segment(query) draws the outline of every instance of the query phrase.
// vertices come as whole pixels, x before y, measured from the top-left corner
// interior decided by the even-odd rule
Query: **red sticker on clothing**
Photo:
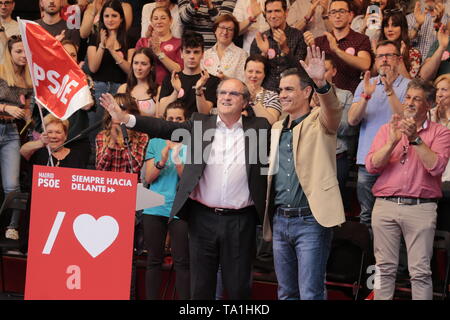
[[[447,60],[450,56],[450,55],[449,51],[445,51],[442,55],[441,60],[443,61]]]
[[[181,98],[184,96],[184,92],[185,93],[183,88],[181,88],[178,94],[177,98]]]
[[[205,66],[209,67],[213,65],[213,60],[210,58],[209,58],[205,60],[204,63]]]
[[[267,53],[269,59],[273,59],[275,57],[276,53],[274,49],[270,48]]]
[[[355,48],[351,47],[347,48],[345,51],[346,53],[351,55],[355,55]]]
[[[166,52],[170,52],[173,51],[174,47],[172,44],[168,44],[163,47],[163,48]]]

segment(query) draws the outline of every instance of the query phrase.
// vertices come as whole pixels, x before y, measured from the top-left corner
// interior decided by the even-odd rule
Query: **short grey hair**
[[[432,82],[418,78],[414,78],[408,83],[407,87],[407,91],[410,89],[420,89],[424,91],[427,102],[432,105],[434,104],[436,96],[436,89],[432,83]]]
[[[228,79],[221,80],[217,88],[217,95],[223,83],[229,80],[234,80],[238,81],[242,84],[243,90],[242,94],[244,99],[247,105],[250,101],[250,98],[251,96],[248,88],[246,84],[240,80],[235,78],[226,78]]]

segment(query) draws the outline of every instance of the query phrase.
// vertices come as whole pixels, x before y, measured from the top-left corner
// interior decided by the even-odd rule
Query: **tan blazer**
[[[308,200],[313,215],[320,225],[327,227],[332,227],[345,222],[345,215],[336,175],[336,134],[342,114],[343,107],[339,104],[333,88],[328,93],[319,95],[321,107],[313,109],[308,117],[293,129],[293,151],[297,176]],[[266,241],[272,241],[272,222],[274,207],[273,203],[274,199],[272,180],[278,169],[278,149],[283,123],[283,119],[272,125],[267,191],[267,196],[263,226],[263,236]]]

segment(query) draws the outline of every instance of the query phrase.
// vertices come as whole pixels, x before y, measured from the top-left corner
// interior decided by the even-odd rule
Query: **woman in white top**
[[[243,49],[236,46],[232,41],[239,36],[239,24],[235,17],[226,13],[217,18],[214,24],[214,31],[217,41],[216,45],[205,51],[201,64],[204,70],[213,75],[222,79],[227,78],[236,78],[242,81],[245,81],[244,69],[244,65],[248,55]]]
[[[266,118],[270,124],[276,123],[281,115],[281,106],[278,95],[275,91],[268,90],[262,87],[263,81],[267,72],[267,59],[261,55],[253,54],[248,57],[245,64],[245,83],[249,90],[251,98],[248,106],[243,114],[249,116],[253,115]]]
[[[141,38],[147,38],[151,35],[151,31],[149,31],[149,26],[151,26],[151,20],[150,22],[151,15],[153,11],[156,7],[165,7],[169,9],[171,14],[172,20],[171,29],[172,35],[176,38],[181,38],[183,33],[183,26],[179,16],[178,9],[178,5],[176,4],[176,0],[170,1],[172,0],[155,0],[155,2],[149,3],[144,5],[142,11],[141,34]]]
[[[132,58],[131,69],[128,75],[127,83],[122,84],[118,89],[118,93],[128,93],[135,99],[138,105],[141,115],[152,116],[157,116],[158,101],[157,94],[158,88],[155,82],[155,73],[154,68],[155,64],[155,60],[154,56],[149,48],[142,48],[135,51]]]

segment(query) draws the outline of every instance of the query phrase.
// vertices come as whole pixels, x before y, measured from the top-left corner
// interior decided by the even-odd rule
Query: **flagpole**
[[[42,107],[40,103],[36,100],[36,102],[38,106],[39,113],[40,115],[43,132],[43,135],[45,132],[45,134],[47,133],[46,128],[44,122],[43,114],[42,111]],[[52,153],[49,145],[47,143],[47,146],[46,146],[49,156],[51,166],[54,167],[53,159],[52,157]]]

